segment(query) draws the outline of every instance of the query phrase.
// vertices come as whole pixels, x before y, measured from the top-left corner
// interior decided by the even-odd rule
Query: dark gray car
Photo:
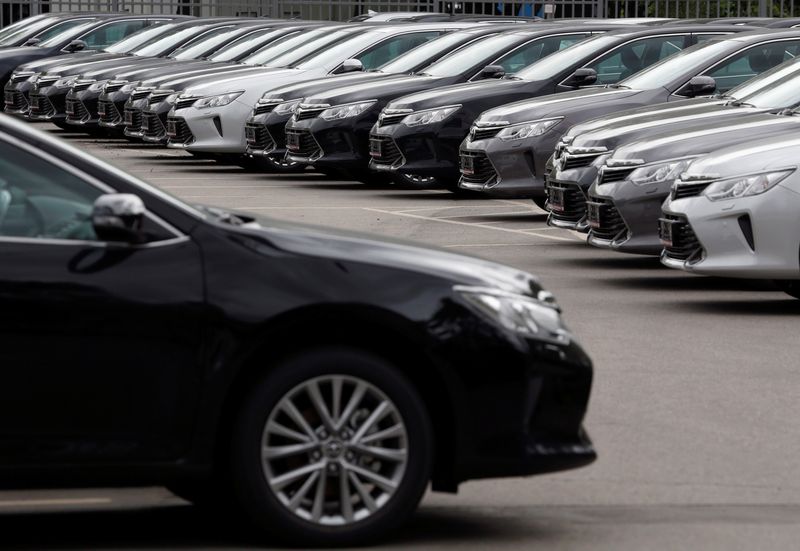
[[[544,203],[544,179],[546,162],[554,150],[560,135],[572,125],[609,113],[631,108],[665,102],[680,102],[692,97],[724,92],[787,60],[800,54],[800,31],[788,31],[749,32],[730,37],[714,39],[679,52],[617,84],[604,87],[596,87],[557,94],[542,98],[524,100],[487,111],[478,118],[461,146],[461,187],[495,196],[514,197],[532,197],[541,207]],[[591,156],[581,158],[589,163]]]

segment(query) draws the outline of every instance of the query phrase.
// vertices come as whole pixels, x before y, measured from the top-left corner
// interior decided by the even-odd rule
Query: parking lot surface
[[[561,303],[567,321],[595,362],[595,382],[586,425],[598,449],[599,460],[588,468],[544,477],[469,482],[455,495],[429,494],[411,524],[385,547],[453,548],[620,549],[794,549],[800,534],[800,406],[800,341],[797,337],[800,302],[763,283],[699,277],[664,269],[656,258],[627,256],[588,247],[579,235],[546,226],[544,214],[532,202],[459,198],[448,192],[408,190],[331,180],[317,174],[267,175],[193,158],[186,153],[110,139],[93,139],[40,125],[86,150],[186,200],[240,209],[278,218],[415,241],[509,264],[536,274]],[[252,535],[234,536],[162,489],[0,492],[0,527],[5,548],[250,548],[258,545]]]

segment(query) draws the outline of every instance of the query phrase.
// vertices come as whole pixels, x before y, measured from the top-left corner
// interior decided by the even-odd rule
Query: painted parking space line
[[[55,498],[53,499],[30,499],[8,500],[0,500],[0,508],[29,507],[42,507],[67,506],[100,505],[113,503],[111,498],[65,498],[59,499]]]

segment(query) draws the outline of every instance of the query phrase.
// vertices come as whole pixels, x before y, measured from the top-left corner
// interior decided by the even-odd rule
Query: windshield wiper
[[[254,220],[216,207],[210,207],[202,205],[198,205],[196,208],[214,217],[218,222],[236,226],[247,226],[254,224]]]
[[[607,88],[614,89],[630,89],[630,87],[616,83],[614,84],[610,84],[606,85]]]
[[[737,101],[733,101],[728,104],[735,107],[756,107],[756,105],[738,100]]]

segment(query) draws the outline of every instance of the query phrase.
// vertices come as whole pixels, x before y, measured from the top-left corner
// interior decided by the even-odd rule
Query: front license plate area
[[[659,235],[661,242],[665,247],[669,248],[673,246],[673,225],[672,221],[664,219],[659,219]]]
[[[106,105],[103,103],[98,103],[98,114],[101,116],[105,116],[106,114]]]
[[[597,203],[593,203],[589,202],[591,203],[587,203],[587,218],[589,226],[593,228],[599,228],[601,224],[600,215],[601,205]]]
[[[300,148],[300,142],[299,135],[294,133],[287,133],[287,150],[298,151]]]
[[[124,116],[124,124],[128,126],[132,126],[133,124],[133,116],[131,112],[129,111],[125,111]]]
[[[558,188],[554,188],[550,187],[548,194],[548,202],[549,206],[552,211],[560,212],[564,212],[564,193],[562,189]]]
[[[250,127],[245,127],[245,131],[246,141],[249,143],[255,143],[256,139],[255,134],[255,129]]]
[[[462,174],[469,176],[474,175],[474,159],[470,156],[461,156],[461,170]]]
[[[382,158],[382,140],[370,139],[370,150],[369,152],[371,157],[376,158]]]
[[[177,132],[176,131],[176,125],[175,121],[168,120],[167,123],[167,128],[166,130],[169,137],[175,137]]]

